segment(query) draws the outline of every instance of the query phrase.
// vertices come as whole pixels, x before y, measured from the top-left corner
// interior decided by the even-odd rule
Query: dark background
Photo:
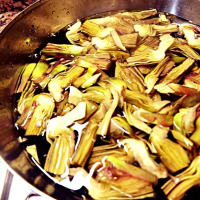
[[[21,11],[25,8],[37,0],[0,0],[0,15],[1,13],[10,12],[17,12]]]

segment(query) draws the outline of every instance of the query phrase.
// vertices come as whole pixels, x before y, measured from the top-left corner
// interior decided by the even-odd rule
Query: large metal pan
[[[24,150],[24,145],[19,143],[17,139],[17,132],[14,127],[12,99],[14,84],[13,76],[20,65],[30,59],[30,55],[43,43],[47,40],[50,35],[58,31],[67,25],[73,22],[78,18],[81,18],[99,13],[110,11],[128,9],[145,9],[156,8],[160,11],[165,11],[189,20],[193,21],[193,23],[200,24],[200,16],[199,12],[200,8],[200,0],[40,0],[21,13],[17,18],[8,25],[0,35],[0,155],[10,168],[14,172],[24,178],[26,182],[48,195],[57,199],[79,199],[79,197],[74,193],[52,182],[36,167],[30,161]]]

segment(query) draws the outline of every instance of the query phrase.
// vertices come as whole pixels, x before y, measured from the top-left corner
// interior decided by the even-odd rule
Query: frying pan
[[[20,66],[33,58],[35,50],[47,41],[50,36],[73,22],[78,18],[82,18],[104,12],[120,10],[138,10],[155,8],[159,11],[165,11],[191,21],[196,24],[200,24],[200,16],[199,12],[200,8],[200,0],[40,0],[25,10],[12,21],[4,30],[0,35],[0,156],[5,161],[12,172],[20,176],[38,192],[53,198],[65,200],[70,199],[78,199],[82,198],[79,194],[69,190],[53,182],[46,176],[31,162],[24,149],[25,147],[24,143],[20,143],[17,138],[18,134],[14,126],[14,120],[15,116],[13,104],[13,93],[16,81],[14,75]]]

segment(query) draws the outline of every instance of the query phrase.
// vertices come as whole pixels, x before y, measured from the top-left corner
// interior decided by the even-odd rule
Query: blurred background
[[[14,18],[17,14],[28,6],[35,2],[37,0],[0,0],[0,33],[6,25]]]

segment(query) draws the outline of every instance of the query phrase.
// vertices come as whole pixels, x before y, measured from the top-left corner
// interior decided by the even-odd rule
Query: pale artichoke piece
[[[82,124],[83,123],[87,121],[85,120],[87,120],[97,111],[98,107],[98,106],[95,102],[86,100],[84,100],[86,103],[86,114],[84,118],[78,121],[78,123]]]
[[[174,128],[180,132],[184,135],[190,135],[195,129],[194,123],[196,118],[196,113],[199,106],[199,104],[196,105],[192,107],[186,108],[181,108],[177,114],[175,115],[173,120]]]
[[[185,61],[178,66],[174,68],[161,80],[159,84],[155,86],[155,90],[156,89],[160,87],[160,84],[165,84],[165,85],[172,82],[175,83],[176,83],[183,74],[185,72],[191,68],[195,61],[194,59],[189,58],[188,57]]]
[[[112,15],[110,16],[103,17],[91,19],[87,20],[89,21],[96,24],[106,26],[112,27],[112,25],[118,24],[120,22],[119,18],[115,17],[117,16]]]
[[[108,183],[94,179],[91,175],[91,172],[89,173],[84,170],[86,169],[80,168],[72,168],[74,169],[70,169],[70,175],[74,176],[75,175],[79,176],[79,179],[87,189],[89,194],[92,198],[97,200],[112,199],[137,199],[149,197],[153,197],[154,195],[152,186],[148,184],[145,181],[142,185],[140,180],[138,180],[138,183],[140,183],[140,186],[136,189],[136,193],[133,187],[133,191],[134,190],[133,195],[122,191],[119,188],[112,186]],[[131,184],[129,183],[125,186],[123,188],[128,190],[126,191],[130,191],[132,185],[134,184],[130,180]],[[119,182],[118,187],[120,184]],[[124,184],[123,182],[122,187]]]
[[[44,89],[54,76],[55,76],[61,72],[68,70],[68,66],[67,68],[66,66],[62,64],[58,64],[57,67],[56,65],[54,69],[53,67],[53,70],[47,75],[43,75],[43,80],[40,81],[42,82],[39,82],[40,87],[43,89]]]
[[[98,49],[99,50],[113,51],[118,50],[118,48],[124,51],[126,51],[126,47],[128,48],[132,48],[136,46],[138,33],[127,34],[119,36],[117,32],[114,30],[111,31],[111,36],[109,36],[103,39],[97,37],[93,37],[92,40],[92,44],[96,46]]]
[[[150,10],[136,11],[126,12],[122,12],[115,15],[118,16],[129,16],[136,20],[140,20],[145,19],[149,17],[153,16],[157,14],[157,10],[156,9],[152,9]]]
[[[190,24],[183,24],[179,26],[180,29],[183,33],[187,41],[187,42],[189,45],[190,46],[194,48],[199,50],[200,48],[200,39],[195,32],[195,26]]]
[[[83,94],[80,90],[73,86],[70,86],[69,89],[68,103],[75,105],[79,105],[77,104],[82,101],[83,95]]]
[[[99,25],[95,23],[90,20],[87,20],[82,24],[81,31],[89,35],[90,36],[95,37],[104,38],[108,36],[112,30],[115,30],[112,28],[104,28],[104,26],[100,25]]]
[[[17,105],[17,110],[20,114],[24,115],[23,111],[24,112],[26,112],[31,105],[32,107],[32,98],[34,95],[34,93],[36,89],[35,85],[32,81],[28,81],[26,84],[26,85],[22,93],[21,94],[20,98]]]
[[[151,173],[147,171],[133,165],[126,163],[126,162],[119,159],[115,157],[111,156],[106,156],[104,161],[105,163],[105,168],[111,166],[113,166],[113,170],[111,168],[111,177],[114,178],[116,172],[120,177],[119,172],[120,171],[122,172],[121,179],[126,174],[133,178],[138,179],[142,181],[146,182],[149,184],[156,184],[157,182],[157,177]],[[106,176],[108,175],[106,171],[108,170],[102,170],[103,174]],[[111,184],[114,184],[114,180],[110,179],[112,180],[108,180]],[[100,178],[101,178],[101,176],[97,177]],[[107,180],[103,180],[106,181],[108,181]],[[117,172],[118,170],[118,173]],[[113,172],[113,175],[112,173]]]
[[[181,53],[187,57],[189,57],[195,60],[200,60],[200,55],[193,49],[191,49],[193,48],[189,46],[185,40],[177,39],[177,37],[174,41],[173,45],[171,46],[170,50],[174,50]]]
[[[150,136],[150,140],[153,144],[156,149],[158,155],[164,165],[170,172],[174,173],[188,166],[190,162],[190,160],[188,156],[186,151],[183,148],[183,147],[178,144],[167,138],[167,133],[168,135],[169,128],[159,127],[160,126],[155,126],[152,131]]]
[[[168,19],[164,13],[160,13],[159,16],[159,22],[165,24],[170,24],[170,20]]]
[[[186,149],[190,151],[191,151],[194,146],[193,142],[185,136],[180,132],[176,130],[172,130],[171,132],[173,136],[180,145]]]
[[[107,50],[105,51],[100,49],[99,48],[97,52],[100,53],[107,53],[111,55],[113,61],[114,60],[122,60],[123,61],[129,57],[130,57],[130,54],[128,52],[120,51],[121,50],[111,51]]]
[[[159,79],[159,75],[161,74],[169,60],[169,57],[167,57],[165,58],[147,75],[146,76],[144,80],[145,86],[146,84],[147,90],[144,92],[148,93],[151,93],[152,89],[153,91],[154,86],[158,80]]]
[[[125,162],[115,157],[111,156],[107,156],[104,160],[104,165],[103,169],[98,171],[96,178],[98,181],[109,184],[112,189],[122,194],[119,196],[111,196],[110,199],[121,199],[128,198],[132,199],[136,198],[137,200],[141,196],[143,197],[153,192],[153,187],[152,189],[153,184],[156,184],[157,180],[155,176],[148,172],[132,165],[128,164]],[[112,195],[108,192],[108,194]]]
[[[193,71],[195,72],[192,72],[186,76],[184,80],[184,84],[188,87],[194,88],[195,89],[199,91],[200,91],[200,74],[197,70],[197,72]]]
[[[197,94],[199,91],[194,88],[189,87],[185,85],[181,85],[174,83],[170,83],[166,85],[161,83],[161,84],[156,85],[155,88],[159,93],[165,94],[169,94],[171,93],[178,96],[184,96],[182,95],[191,96]]]
[[[134,162],[134,159],[132,155],[127,154],[127,153],[123,147],[118,144],[109,144],[107,145],[95,146],[92,151],[90,158],[88,162],[88,168],[90,169],[95,163],[102,162],[105,157],[108,156],[112,156],[124,161],[131,164],[132,163]]]
[[[74,150],[74,146],[75,142],[74,141],[74,136],[75,138],[73,131],[67,130],[63,130],[62,134],[61,134],[57,137],[55,139],[51,145],[51,146],[47,155],[44,167],[44,170],[53,174],[57,175],[61,175],[65,173],[65,175],[67,175],[69,170],[70,160],[72,156],[72,154]]]
[[[145,46],[144,44],[139,46],[136,50],[132,55],[132,56],[127,59],[128,65],[132,66],[133,65],[150,64],[158,63],[159,62],[163,59],[165,58],[165,53],[170,46],[174,43],[174,38],[168,34],[166,34],[160,36],[160,42],[158,48],[159,49],[154,50],[150,47]]]
[[[151,48],[155,50],[158,49],[160,42],[160,37],[156,36],[155,37],[151,36],[147,36],[149,37],[143,38],[141,41],[140,40],[138,44],[139,46],[138,50],[141,51],[145,50],[146,49]],[[134,51],[133,51],[131,55],[135,54],[134,53]]]
[[[134,24],[134,29],[137,33],[138,31],[139,36],[142,37],[152,36],[156,36],[156,30],[154,30],[152,25],[148,24],[144,24],[140,25],[141,24],[136,24],[135,26]]]
[[[101,75],[101,73],[97,73],[99,74],[96,74],[92,76],[81,85],[82,88],[87,88],[95,84]]]
[[[126,102],[131,104],[137,107],[140,107],[151,112],[157,112],[159,111],[168,104],[171,102],[166,100],[158,101],[154,101],[146,94],[138,92],[131,91],[127,89],[125,91],[125,99],[124,99]]]
[[[102,39],[98,37],[92,37],[92,45],[93,45],[99,50],[104,50],[108,51],[106,50],[113,51],[118,50],[118,47],[116,46],[112,37],[109,36],[107,37],[103,39]]]
[[[168,25],[152,25],[153,29],[159,34],[163,34],[168,33],[178,32],[178,25],[174,24],[170,24]]]
[[[31,76],[31,75],[35,68],[37,64],[35,63],[29,63],[24,65],[20,75],[18,79],[21,79],[18,81],[20,81],[19,85],[16,89],[16,92],[14,93],[18,93],[23,92],[26,86],[27,82]]]
[[[115,139],[119,139],[124,137],[124,133],[125,134],[129,136],[134,137],[134,134],[133,130],[129,124],[126,120],[126,119],[120,116],[116,116],[111,118],[110,128],[109,129],[108,136]]]
[[[111,94],[113,90],[117,90],[115,91],[117,92],[119,97],[119,101],[118,105],[121,107],[123,106],[125,94],[126,87],[126,83],[122,80],[118,78],[113,77],[108,79],[107,80],[99,81],[98,82],[99,85],[105,88],[108,88],[111,92]]]
[[[35,67],[33,71],[31,76],[31,80],[35,83],[40,83],[41,79],[41,77],[43,77],[48,69],[49,66],[48,65],[45,61],[45,57],[43,55],[40,60]]]
[[[172,60],[168,60],[170,61],[166,63],[164,68],[160,75],[160,77],[164,77],[165,76],[174,68],[175,64],[176,63]],[[183,61],[186,59],[182,60]]]
[[[79,33],[69,34],[71,35],[66,35],[67,38],[71,44],[75,45],[79,45],[83,47],[89,42],[89,40],[83,33],[77,32]]]
[[[160,125],[164,127],[170,127],[173,123],[173,117],[170,115],[166,115],[158,113],[153,113],[148,111],[141,108],[137,109],[132,113],[138,118],[138,119],[147,123],[151,124],[155,124]]]
[[[28,126],[25,133],[26,136],[33,135],[41,135],[43,131],[46,127],[46,121],[51,118],[52,115],[54,110],[55,104],[53,99],[52,96],[47,93],[41,93],[33,97],[33,100],[32,107],[34,107],[34,110]]]
[[[66,37],[70,35],[78,32],[81,28],[82,23],[81,22],[80,20],[77,20],[77,22],[70,26],[67,31],[66,33]]]
[[[98,52],[94,54],[88,54],[82,57],[79,57],[79,59],[77,59],[76,64],[80,66],[82,66],[89,69],[90,68],[96,68],[102,70],[108,70],[110,68],[111,64],[111,57],[109,53],[105,52]]]
[[[165,167],[161,164],[159,164],[155,161],[152,158],[145,143],[141,140],[130,138],[132,139],[124,139],[119,141],[119,144],[122,144],[128,153],[128,154],[132,154],[134,158],[139,164],[141,168],[153,174],[158,178],[166,178],[168,175],[168,173]]]
[[[120,63],[118,62],[116,62],[115,75],[116,76],[120,78],[125,82],[127,86],[130,90],[135,91],[144,92],[145,90],[144,82],[144,78],[143,76],[138,69],[134,67],[130,67],[124,66]]]
[[[118,105],[120,100],[119,95],[119,94],[115,88],[111,88],[111,92],[113,96],[113,98],[112,102],[103,119],[100,123],[98,128],[97,130],[97,134],[103,136],[101,137],[105,137],[107,133],[110,123],[110,121],[114,112]]]
[[[79,56],[83,54],[84,54],[84,52],[85,48],[81,46],[77,45],[67,44],[58,44],[48,43],[45,48],[43,48],[41,52],[43,55],[54,56],[59,54],[60,55],[70,55]]]
[[[60,135],[64,131],[69,129],[67,127],[71,125],[76,121],[84,118],[86,113],[86,103],[84,102],[80,102],[74,109],[67,113],[63,116],[59,116],[51,119],[48,121],[47,120],[46,134],[46,138],[49,143],[52,143],[52,139],[54,139]]]
[[[96,112],[91,116],[90,120],[93,121],[97,122],[98,123],[102,122],[103,118],[104,119],[106,112],[107,114],[108,108],[108,107],[106,103],[105,102],[105,101],[101,103],[98,108]],[[110,104],[110,101],[109,102]]]
[[[118,34],[115,30],[112,30],[111,33],[112,38],[116,46],[120,49],[124,51],[126,51],[126,47],[123,45],[121,40]]]
[[[70,86],[70,90],[68,100],[69,103],[76,105],[83,100],[84,101],[86,100],[98,103],[101,103],[106,101],[110,102],[110,101],[112,97],[111,93],[109,89],[98,86],[92,86],[88,88],[86,88],[86,93],[83,93],[78,89],[72,86]]]
[[[93,121],[89,121],[87,125],[82,131],[81,135],[79,136],[80,138],[79,142],[78,140],[78,145],[73,155],[71,163],[73,165],[80,166],[84,167],[84,166],[88,159],[90,155],[93,148],[94,144],[96,140],[96,131],[98,127],[98,125],[97,123]]]
[[[91,100],[97,103],[101,103],[106,99],[111,100],[112,98],[112,96],[110,90],[108,88],[104,88],[100,86],[92,86],[86,89],[86,93],[83,94],[83,97],[88,100]]]
[[[66,37],[72,45],[73,44],[80,44],[80,45],[86,41],[88,41],[88,39],[84,34],[79,32],[81,28],[82,23],[80,22],[82,21],[77,21],[77,22],[73,24],[73,25],[68,28],[68,30],[65,35],[66,35]]]
[[[74,105],[68,102],[68,92],[67,90],[64,94],[64,98],[63,101],[59,102],[56,106],[56,111],[57,109],[56,115],[58,116],[62,116],[69,112],[73,109],[74,109]]]
[[[84,85],[84,82],[88,80],[97,70],[98,68],[96,66],[90,65],[92,66],[89,66],[86,72],[87,73],[85,73],[77,79],[72,83],[76,88],[79,88],[83,83]]]
[[[54,98],[56,102],[58,102],[62,101],[63,97],[63,93],[62,95],[63,90],[69,86],[84,72],[84,68],[82,67],[77,66],[73,66],[68,71],[64,72],[63,72],[59,74],[50,81],[48,85],[48,89],[50,93]]]
[[[133,113],[134,111],[133,107],[129,104],[124,103],[124,113],[125,117],[130,125],[135,127],[140,130],[148,134],[150,134],[152,130],[151,127],[150,128],[147,124],[136,117],[135,117]]]
[[[134,31],[132,24],[133,20],[129,18],[128,21],[122,16],[118,16],[112,15],[114,16],[109,16],[101,18],[90,19],[89,21],[93,22],[93,23],[107,27],[107,32],[111,27],[114,31],[114,28],[118,33],[122,35],[127,34],[133,33]]]
[[[138,35],[137,33],[134,33],[130,34],[126,34],[119,36],[122,43],[125,48],[132,48],[136,47],[138,39]]]
[[[195,130],[190,137],[190,138],[199,148],[200,144],[200,117],[198,117],[195,123],[196,127],[195,125],[196,129]]]
[[[168,33],[177,32],[178,30],[178,26],[174,24],[164,25],[147,24],[138,24],[134,25],[134,28],[137,33],[141,36],[139,37],[155,36],[159,34],[164,34]]]
[[[180,200],[184,195],[186,191],[187,191],[194,186],[196,186],[200,184],[200,171],[199,166],[200,160],[200,156],[197,156],[192,162],[189,167],[179,174],[173,178],[172,178],[166,183],[162,186],[162,189],[167,196],[168,199],[175,199]]]

